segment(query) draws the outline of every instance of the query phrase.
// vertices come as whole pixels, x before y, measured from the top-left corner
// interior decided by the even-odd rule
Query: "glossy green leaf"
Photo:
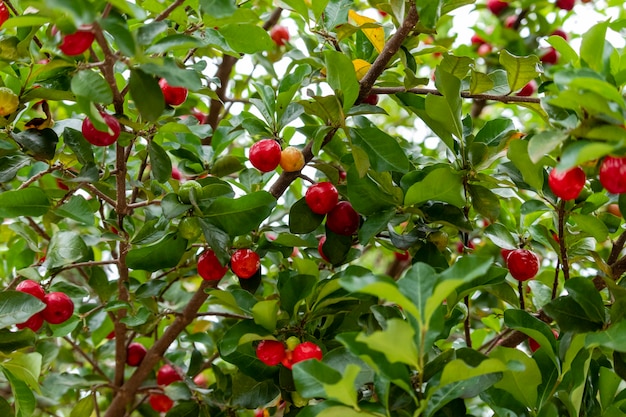
[[[424,416],[431,417],[437,415],[436,413],[452,401],[459,398],[471,398],[476,396],[488,388],[494,385],[501,377],[497,374],[492,373],[478,376],[462,381],[458,381],[430,391],[427,401],[424,402],[425,408]]]
[[[48,249],[48,255],[47,260],[49,269],[54,269],[69,265],[75,262],[87,261],[92,255],[92,251],[86,244],[79,233],[71,231],[61,231],[54,234],[51,239]]]
[[[274,332],[276,328],[276,324],[278,317],[279,307],[278,300],[262,300],[257,303],[252,309],[253,318],[255,323],[263,327],[269,331]]]
[[[36,400],[33,392],[26,383],[12,374],[10,370],[1,365],[0,368],[10,385],[14,399],[14,407],[17,417],[27,417],[32,416],[35,410],[36,404]]]
[[[25,151],[29,155],[39,160],[51,160],[54,158],[56,151],[56,147],[59,139],[55,131],[49,128],[46,128],[41,130],[33,129],[29,129],[18,133],[13,136],[15,140]]]
[[[263,191],[259,191],[234,199],[219,197],[213,202],[205,213],[204,218],[224,230],[232,237],[243,235],[258,227],[260,223],[268,217],[276,204],[276,200],[270,193]]]
[[[493,386],[506,391],[523,404],[531,408],[535,406],[537,399],[537,387],[541,382],[541,373],[535,361],[520,350],[511,348],[497,347],[490,353],[490,358],[500,360],[508,365],[509,371],[503,373],[502,379]]]
[[[586,215],[577,213],[572,213],[571,218],[572,220],[580,230],[587,233],[593,237],[598,243],[604,242],[608,239],[609,235],[609,231],[607,225],[603,221],[596,217],[590,215]]]
[[[143,71],[138,69],[133,69],[130,73],[129,89],[131,97],[140,113],[143,118],[148,121],[156,121],[163,112],[165,108],[165,103],[163,94],[158,84],[157,80]]]
[[[469,191],[474,209],[484,217],[492,221],[498,218],[500,211],[500,201],[498,196],[493,192],[487,188],[480,185],[470,184],[469,187]]]
[[[383,131],[375,127],[369,127],[365,128],[355,128],[351,129],[353,141],[367,153],[373,169],[379,172],[393,171],[402,173],[406,173],[410,167],[410,163],[404,151],[396,139]]]
[[[590,320],[602,323],[606,320],[605,307],[601,296],[591,279],[583,277],[574,277],[565,282],[564,286],[568,293],[568,296],[575,300],[580,305]]]
[[[94,213],[97,208],[93,208],[85,198],[79,195],[74,195],[66,202],[53,211],[59,216],[69,218],[86,225],[93,225],[95,220]]]
[[[241,23],[235,23],[220,27],[219,31],[224,37],[231,48],[240,53],[251,54],[272,49],[274,44],[266,30],[257,25]]]
[[[6,290],[0,293],[0,329],[6,328],[12,325],[22,323],[28,320],[31,316],[45,308],[45,304],[40,300],[33,296],[19,291]]]
[[[203,12],[217,18],[221,18],[229,16],[233,14],[237,10],[236,3],[232,0],[200,0],[200,6]]]
[[[163,148],[154,141],[150,141],[148,148],[151,165],[151,171],[155,179],[160,182],[163,183],[170,179],[172,174],[172,165],[171,160]]]
[[[528,141],[517,139],[519,140],[512,140],[509,144],[509,149],[507,155],[514,165],[521,173],[524,181],[532,187],[539,190],[543,189],[544,173],[543,166],[531,161],[528,151]]]
[[[368,335],[362,333],[356,338],[357,342],[361,342],[367,345],[370,349],[384,353],[390,363],[400,362],[419,369],[420,365],[418,361],[418,348],[415,342],[415,334],[416,330],[407,322],[399,319],[391,319],[387,321],[387,327],[385,330],[374,332]]]
[[[448,203],[458,207],[463,207],[465,204],[464,190],[462,180],[462,174],[453,170],[451,167],[445,166],[446,167],[437,168],[431,171],[420,181],[410,186],[406,193],[404,201],[405,205],[416,205],[433,200]]]
[[[500,373],[508,370],[507,365],[499,360],[497,359],[486,359],[477,366],[471,366],[461,359],[454,359],[446,364],[443,370],[440,381],[440,385],[443,386],[457,382],[462,381],[479,376],[492,373]]]
[[[37,352],[24,353],[20,352],[14,352],[7,361],[2,362],[2,366],[9,371],[18,379],[24,382],[36,392],[41,393],[39,385],[39,378],[41,373],[42,359],[42,355]]]
[[[472,58],[465,56],[456,56],[449,54],[445,54],[440,64],[439,63],[439,68],[451,75],[452,75],[460,80],[464,79],[470,70],[474,63],[474,61]]]
[[[15,177],[19,170],[31,163],[31,159],[23,155],[15,154],[16,155],[11,155],[0,157],[0,183],[5,183],[10,181]]]
[[[471,71],[470,86],[470,94],[482,94],[488,92],[494,88],[494,82],[492,78],[487,74],[473,70]]]
[[[403,194],[401,189],[393,184],[391,175],[385,172],[379,173],[368,171],[365,176],[360,177],[356,167],[351,167],[348,171],[347,175],[348,183],[348,195],[353,208],[359,213],[365,215],[369,215],[394,208],[402,203]]]
[[[442,127],[458,139],[462,138],[462,131],[461,114],[462,102],[460,94],[461,82],[459,79],[438,67],[435,73],[436,80],[435,84],[443,96],[439,96],[430,94],[426,96],[425,107],[427,115],[434,120],[440,123]]]
[[[600,346],[622,352],[626,352],[626,321],[621,321],[612,325],[606,330],[599,332],[591,333],[586,336],[585,343],[586,347],[595,347]]]
[[[539,74],[539,59],[536,55],[524,56],[516,56],[504,49],[499,53],[499,62],[504,67],[507,72],[509,88],[511,92],[517,91],[526,85],[530,81],[536,78]]]
[[[88,100],[106,105],[112,103],[113,99],[113,94],[110,86],[109,85],[100,73],[90,70],[83,70],[78,72],[72,77],[71,86],[72,92],[78,97],[86,98]]]
[[[397,93],[396,96],[405,107],[414,113],[427,124],[430,129],[440,138],[449,149],[454,150],[454,140],[451,131],[447,129],[446,122],[440,122],[438,119],[431,117],[427,111],[427,103],[425,98],[411,93]]]
[[[344,112],[353,106],[359,94],[359,84],[354,71],[354,67],[351,60],[343,53],[331,50],[325,50],[324,55],[327,72],[327,81],[336,94],[341,97],[341,101],[343,105]]]
[[[497,246],[501,248],[508,249],[514,249],[518,248],[517,243],[515,239],[511,233],[506,229],[506,227],[499,223],[492,223],[487,227],[485,231],[485,235]]]
[[[590,68],[598,72],[602,72],[604,68],[604,51],[606,35],[609,23],[609,20],[599,23],[587,30],[582,37],[582,41],[580,49],[580,54],[581,60],[585,62]]]
[[[560,146],[569,136],[564,132],[556,130],[547,130],[534,135],[530,139],[528,145],[528,152],[531,162],[536,164],[544,157]]]
[[[515,126],[510,119],[502,118],[488,120],[478,132],[475,137],[474,141],[487,144],[489,146],[497,146],[513,132],[515,131]]]
[[[36,335],[33,331],[26,330],[18,332],[11,331],[5,328],[0,328],[0,352],[9,353],[16,351],[20,349],[29,347],[35,344]],[[1,312],[3,307],[0,306],[0,320],[4,321],[5,318]],[[27,303],[31,303],[33,298],[37,298],[31,296],[27,301]],[[36,308],[45,309],[45,305],[40,305]],[[26,308],[21,306],[15,305],[14,308]],[[10,298],[7,296],[0,296],[0,300],[4,298]],[[22,316],[26,316],[29,312],[25,311]],[[14,298],[13,302],[18,302]],[[30,306],[33,310],[37,309]]]
[[[63,131],[62,137],[64,142],[72,151],[82,165],[95,162],[92,146],[86,140],[80,131],[69,127],[66,127]]]
[[[319,397],[337,401],[350,406],[357,406],[356,389],[354,382],[359,371],[359,367],[353,364],[349,364],[343,375],[336,370],[324,363],[314,360],[308,360],[294,365],[292,372],[296,388],[301,396],[308,398],[312,398]]]
[[[143,270],[153,272],[162,269],[172,268],[178,264],[183,255],[186,250],[187,244],[187,240],[175,234],[170,234],[162,240],[155,244],[131,249],[127,255],[127,265],[132,269]]]
[[[557,351],[556,348],[556,341],[551,329],[546,323],[538,319],[529,313],[523,310],[514,309],[510,309],[504,311],[504,319],[506,326],[512,329],[519,330],[533,339],[542,347],[548,350],[552,359],[556,361],[555,356]]]

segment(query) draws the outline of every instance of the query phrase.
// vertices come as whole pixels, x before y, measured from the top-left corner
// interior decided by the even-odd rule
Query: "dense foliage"
[[[418,1],[283,0],[279,2],[216,0],[5,0],[0,3],[0,236],[0,416],[299,416],[623,416],[626,412],[626,267],[624,222],[626,181],[625,49],[606,40],[626,31],[623,1],[446,0]],[[605,16],[582,33],[563,29],[596,9]]]

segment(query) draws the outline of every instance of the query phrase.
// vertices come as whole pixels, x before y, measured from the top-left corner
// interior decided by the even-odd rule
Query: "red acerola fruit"
[[[151,394],[149,398],[149,402],[154,411],[159,412],[167,412],[174,406],[174,401],[168,396],[164,394]]]
[[[556,6],[561,9],[569,11],[572,10],[575,4],[575,0],[556,0]]]
[[[551,35],[554,36],[558,36],[563,38],[564,40],[568,40],[568,36],[566,32],[565,32],[561,29],[557,29],[553,31]]]
[[[37,332],[42,326],[44,322],[44,319],[42,314],[41,313],[37,313],[32,316],[25,322],[16,325],[18,329],[30,328],[33,332]]]
[[[536,81],[532,80],[526,84],[516,95],[518,96],[525,97],[531,96],[535,93],[537,86]]]
[[[320,182],[313,185],[307,189],[305,196],[306,203],[311,210],[313,212],[321,215],[329,213],[337,204],[339,195],[337,190],[331,182]]]
[[[292,354],[292,364],[311,359],[321,360],[323,355],[321,348],[319,346],[312,342],[307,341],[300,344],[295,347]]]
[[[275,139],[262,139],[251,146],[249,153],[249,159],[252,165],[260,171],[263,172],[269,172],[275,170],[279,165],[281,158],[281,152],[282,150],[280,145]]]
[[[499,16],[508,6],[508,2],[503,1],[499,0],[488,0],[487,3],[487,7],[494,15]]]
[[[224,266],[221,264],[213,250],[208,249],[202,252],[198,258],[197,265],[198,274],[205,280],[214,281],[218,281],[222,279],[229,269],[228,266]]]
[[[231,255],[231,269],[240,279],[248,279],[256,274],[260,267],[260,258],[258,254],[250,249],[238,249]]]
[[[129,344],[127,348],[127,352],[126,361],[127,365],[135,367],[139,365],[142,361],[147,353],[147,350],[142,344],[135,342]]]
[[[536,255],[531,251],[524,249],[516,249],[509,254],[507,258],[507,266],[511,275],[518,281],[525,281],[534,278],[538,272],[539,268],[539,261]]]
[[[92,44],[95,38],[92,28],[89,26],[81,26],[77,31],[71,34],[63,35],[59,48],[65,55],[72,56],[83,54]]]
[[[493,48],[491,44],[487,43],[484,43],[480,45],[477,50],[477,54],[480,56],[484,56],[492,52]]]
[[[370,94],[364,98],[362,102],[362,103],[372,105],[374,106],[378,104],[379,98],[377,94]]]
[[[283,46],[289,41],[290,37],[289,31],[286,27],[279,25],[275,25],[270,31],[270,36],[274,43],[278,46]]]
[[[173,366],[169,364],[164,364],[166,365],[161,366],[157,372],[157,384],[159,385],[166,386],[171,384],[174,382],[183,380],[182,376],[179,373]]]
[[[322,259],[327,262],[330,263],[330,261],[328,257],[324,254],[323,250],[323,246],[326,241],[326,237],[325,235],[321,237],[318,244],[318,252]]]
[[[16,290],[22,292],[27,293],[43,301],[45,296],[45,292],[40,284],[30,279],[25,279],[27,280],[22,281],[16,286]]]
[[[536,352],[539,348],[540,346],[538,342],[534,339],[533,338],[529,338],[529,347],[532,353]],[[558,340],[559,334],[555,329],[551,329],[552,332],[556,340],[557,338]]]
[[[618,194],[626,192],[626,157],[619,157],[607,156],[602,161],[599,172],[599,179],[604,188],[611,193]]]
[[[174,167],[172,167],[172,169],[171,178],[178,181],[181,181],[183,178],[182,174],[178,168]]]
[[[581,167],[575,167],[570,169],[562,171],[555,168],[550,171],[548,181],[549,187],[556,196],[564,200],[574,200],[577,198],[584,187],[586,180],[586,176]]]
[[[265,364],[269,366],[275,366],[281,363],[284,358],[286,354],[286,349],[284,343],[280,341],[272,340],[263,340],[256,346],[256,355],[259,360]]]
[[[475,34],[471,37],[471,41],[472,45],[474,45],[478,46],[483,44],[487,42],[480,36],[481,35]]]
[[[556,64],[558,61],[558,54],[555,48],[551,48],[541,56],[540,59],[543,64]]]
[[[500,251],[500,253],[504,261],[505,266],[507,263],[508,256],[509,256],[512,251],[513,253],[513,249],[509,249],[501,248]]]
[[[327,215],[326,226],[333,232],[341,235],[350,236],[358,230],[360,223],[360,218],[357,212],[355,211],[350,203],[346,201],[340,201]]]
[[[101,112],[101,115],[109,128],[109,131],[103,131],[96,129],[89,117],[86,117],[83,121],[81,130],[83,135],[88,142],[96,146],[108,146],[116,142],[121,132],[121,127],[119,121],[114,116],[107,113]]]
[[[4,22],[10,18],[10,13],[6,5],[3,1],[0,1],[0,28],[4,23]]]
[[[400,252],[394,252],[394,256],[396,260],[400,262],[404,262],[409,260],[411,256],[407,249],[406,251]]]
[[[166,104],[173,106],[177,106],[182,104],[186,99],[188,94],[188,90],[186,88],[178,86],[172,86],[168,84],[166,78],[161,78],[159,81],[159,85],[163,94]]]
[[[65,293],[59,292],[52,292],[45,295],[43,301],[47,305],[41,313],[45,321],[52,324],[59,324],[64,322],[72,316],[74,311],[74,303]]]

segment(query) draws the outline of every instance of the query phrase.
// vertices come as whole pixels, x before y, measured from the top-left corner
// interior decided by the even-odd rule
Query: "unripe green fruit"
[[[13,91],[6,87],[0,87],[0,116],[6,116],[11,114],[15,112],[19,105],[19,99],[17,95]]]
[[[437,249],[441,252],[445,250],[447,248],[448,244],[448,234],[445,232],[441,231],[437,231],[437,232],[430,233],[428,236],[428,240],[435,245]]]
[[[196,217],[184,217],[179,224],[178,229],[181,237],[190,241],[195,241],[199,238],[202,233],[202,231],[199,219]]]
[[[191,189],[195,190],[196,197],[202,188],[201,184],[194,180],[190,180],[182,184],[179,189],[178,195],[182,203],[188,204],[192,201],[190,199]]]

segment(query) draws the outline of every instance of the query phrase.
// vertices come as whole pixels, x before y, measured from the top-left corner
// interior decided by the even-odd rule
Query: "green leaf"
[[[514,92],[517,91],[523,87],[530,81],[536,78],[539,74],[540,70],[539,58],[535,55],[525,56],[516,56],[512,54],[505,49],[500,51],[499,62],[505,69],[507,73],[510,92]]]
[[[133,100],[142,117],[147,121],[153,122],[157,120],[163,112],[165,108],[165,103],[163,94],[155,78],[138,69],[133,69],[130,73],[129,89],[131,97]]]
[[[329,50],[325,50],[324,55],[327,71],[327,81],[337,96],[339,96],[343,106],[344,113],[353,106],[359,94],[359,84],[354,71],[354,67],[348,56],[340,52]]]
[[[477,142],[484,143],[489,146],[498,146],[503,140],[510,136],[511,133],[516,130],[512,120],[505,118],[497,118],[486,122],[476,135],[474,141]]]
[[[308,360],[294,364],[293,371],[293,375],[296,388],[301,395],[306,398],[312,398],[319,397],[337,401],[352,407],[358,407],[357,402],[357,390],[355,385],[355,381],[360,371],[360,366],[353,364],[348,364],[342,373],[323,363],[316,360]]]
[[[237,236],[246,234],[259,226],[259,224],[269,216],[276,204],[276,200],[270,193],[263,191],[259,191],[234,199],[221,197],[216,199],[205,213],[205,219],[213,223],[224,230],[233,238]]]
[[[25,322],[34,314],[41,311],[45,308],[45,304],[42,301],[31,295],[20,291],[4,290],[6,291],[0,292],[0,329],[3,329],[15,324],[19,324]]]
[[[182,257],[186,250],[187,244],[187,240],[174,233],[168,235],[162,240],[155,244],[131,249],[127,255],[127,263],[129,268],[139,270],[143,270],[151,272],[176,266]]]
[[[205,13],[210,15],[216,18],[222,18],[230,16],[237,10],[236,2],[232,0],[200,0],[200,4],[201,10]]]
[[[41,393],[38,381],[41,373],[42,361],[42,355],[37,352],[24,353],[20,352],[11,353],[10,360],[2,362],[2,366],[9,371],[18,379],[24,382],[35,391]]]
[[[77,195],[73,195],[69,200],[55,210],[54,211],[58,216],[69,218],[86,225],[93,225],[95,220],[94,215],[95,210],[83,196]]]
[[[626,352],[626,321],[620,321],[614,324],[613,324],[606,330],[599,332],[590,333],[586,336],[585,343],[585,347],[589,348],[598,347],[602,347],[622,352]]]
[[[559,147],[563,143],[568,139],[568,133],[558,130],[547,130],[534,135],[530,139],[528,145],[528,152],[531,162],[537,164],[543,157]]]
[[[394,208],[402,204],[403,194],[401,189],[393,184],[391,174],[385,173],[378,174],[369,170],[365,176],[360,177],[355,166],[353,166],[348,169],[347,175],[348,183],[348,195],[353,207],[357,212],[365,215],[369,215]]]
[[[171,178],[172,172],[172,165],[171,160],[163,148],[154,141],[151,141],[148,146],[149,155],[151,166],[151,171],[155,179],[160,182],[164,183]]]
[[[605,242],[609,237],[609,231],[607,225],[603,221],[598,218],[591,215],[587,215],[578,213],[572,213],[570,217],[580,230],[584,231],[590,235],[599,243]]]
[[[399,319],[391,319],[386,322],[387,326],[385,330],[380,331],[376,331],[368,335],[362,333],[358,335],[356,341],[366,344],[370,349],[381,352],[386,356],[390,363],[400,362],[406,364],[420,370],[420,364],[418,360],[418,348],[415,343],[415,338],[416,330],[406,321]]]
[[[0,183],[5,183],[11,181],[16,175],[19,170],[31,163],[31,159],[21,154],[14,154],[16,155],[11,155],[0,157]]]
[[[427,103],[425,98],[411,93],[397,93],[396,96],[405,107],[414,113],[427,124],[430,129],[439,137],[450,150],[454,151],[455,147],[453,138],[451,132],[446,125],[446,121],[440,122],[438,119],[431,117],[427,111]]]
[[[461,84],[460,80],[447,72],[438,67],[435,74],[437,88],[444,97],[430,94],[426,96],[425,107],[427,115],[434,120],[441,124],[441,126],[458,139],[463,137],[463,131],[461,119],[462,102],[460,94]]]
[[[609,20],[602,22],[595,25],[585,32],[582,37],[582,41],[580,49],[580,57],[590,68],[598,72],[602,73],[604,69],[604,58],[605,48],[606,32],[608,28]]]
[[[505,363],[497,359],[485,359],[476,366],[472,366],[461,359],[455,359],[445,364],[440,381],[440,385],[443,386],[453,383],[465,380],[479,376],[492,373],[499,373],[507,371],[508,369]]]
[[[113,100],[113,94],[110,86],[100,73],[90,70],[83,70],[78,72],[72,77],[71,84],[72,92],[78,97],[86,99],[92,102],[96,102],[105,105],[111,104]]]
[[[255,340],[260,340],[266,338],[271,334],[262,327],[257,325],[250,320],[244,320],[236,324],[227,330],[219,342],[218,347],[221,358],[226,361],[239,367],[239,370],[245,374],[259,380],[269,377],[276,372],[276,367],[270,367],[263,364],[257,357],[251,342]]]
[[[54,130],[46,128],[41,130],[33,129],[29,129],[18,133],[14,135],[15,141],[25,150],[27,154],[34,157],[35,159],[47,161],[53,159],[55,155],[58,142],[58,137]]]
[[[191,69],[181,68],[172,58],[165,58],[162,64],[158,65],[153,63],[148,63],[141,65],[141,70],[149,74],[157,76],[159,78],[165,78],[169,85],[185,87],[190,90],[195,91],[202,88],[202,83],[199,75],[197,71]]]
[[[287,312],[292,317],[298,314],[296,310],[301,302],[310,295],[317,281],[316,277],[312,275],[302,275],[300,274],[293,276],[287,273],[281,273],[279,276],[277,286],[280,296],[281,308]]]
[[[499,360],[507,364],[509,371],[503,373],[502,379],[494,385],[494,386],[510,393],[515,398],[527,407],[532,408],[535,406],[537,399],[537,388],[541,382],[541,374],[536,362],[520,350],[512,348],[496,347],[490,354],[490,358]]]
[[[445,202],[453,205],[457,207],[463,207],[465,203],[464,191],[462,179],[462,174],[453,170],[450,166],[442,166],[431,171],[420,181],[410,186],[406,193],[404,201],[405,205],[417,205],[431,200]]]
[[[154,44],[148,48],[147,53],[156,54],[172,51],[187,51],[195,48],[199,48],[204,46],[203,42],[199,39],[193,36],[182,34],[174,34],[160,39]]]
[[[568,292],[568,295],[559,297],[544,306],[544,312],[557,321],[559,328],[563,331],[588,332],[598,330],[602,327],[605,321],[604,308],[600,295],[590,280],[582,277],[575,277],[565,282],[565,288]]]
[[[567,169],[576,166],[582,165],[586,162],[598,159],[612,152],[615,148],[613,144],[594,141],[578,140],[566,147],[561,156],[561,160],[558,166],[562,169]]]
[[[469,186],[469,192],[472,199],[472,205],[477,212],[491,221],[497,219],[500,213],[500,201],[499,197],[487,188],[479,185],[471,184]]]
[[[547,324],[524,310],[514,309],[509,309],[504,311],[504,321],[507,326],[512,329],[519,330],[533,339],[542,347],[546,349],[550,352],[550,357],[555,363],[558,366],[556,362],[556,341],[551,329]]]
[[[289,231],[293,233],[301,234],[313,232],[321,224],[325,217],[326,216],[317,214],[311,211],[304,198],[301,198],[292,205],[289,212]]]
[[[278,300],[274,299],[272,300],[262,300],[255,304],[252,310],[253,317],[255,323],[267,329],[268,331],[273,332],[275,331],[278,317],[279,307]]]
[[[0,365],[0,369],[4,374],[10,385],[12,390],[15,403],[14,408],[15,408],[16,416],[27,417],[32,416],[35,410],[36,404],[36,399],[33,392],[26,383],[15,376],[7,369],[4,366]]]
[[[494,82],[492,78],[487,74],[473,70],[471,71],[470,86],[470,94],[482,94],[493,89],[494,87]]]
[[[41,188],[33,187],[29,187],[21,190],[15,190],[5,191],[0,194],[0,217],[40,216],[47,213],[50,207],[50,201],[47,195]]]
[[[497,246],[501,248],[508,249],[514,249],[518,248],[517,242],[511,233],[507,230],[505,226],[499,223],[492,223],[487,227],[485,231],[485,235]]]
[[[231,48],[238,52],[245,54],[253,54],[258,52],[270,50],[275,46],[266,30],[259,26],[251,24],[241,23],[235,23],[220,27],[219,31],[224,37]]]
[[[62,136],[65,144],[69,147],[80,163],[84,165],[89,163],[93,163],[95,162],[92,145],[86,140],[80,131],[69,127],[64,128]]]
[[[410,167],[410,163],[404,151],[396,139],[383,131],[375,127],[367,127],[365,128],[354,128],[350,130],[354,143],[364,150],[368,155],[372,168],[378,172],[395,171],[395,172],[406,173]]]
[[[604,304],[602,298],[591,279],[583,277],[574,277],[565,282],[564,286],[568,293],[568,296],[575,300],[582,308],[588,318],[595,322],[604,323],[606,319]]]
[[[54,234],[49,243],[47,260],[49,269],[54,269],[66,266],[76,262],[80,262],[88,260],[92,255],[92,251],[86,244],[79,233],[71,231],[61,231]]]
[[[526,183],[535,189],[540,190],[543,188],[544,174],[543,166],[532,162],[528,153],[528,141],[518,139],[510,141],[507,156],[515,166],[521,173],[523,178]]]
[[[5,328],[0,328],[0,352],[7,353],[13,352],[23,348],[34,346],[36,337],[37,337],[35,333],[29,330],[25,330],[17,332],[12,332]],[[0,321],[4,320],[4,315],[2,312],[3,307],[0,304]],[[20,302],[20,306],[14,306],[17,308],[24,308]],[[37,308],[45,309],[45,305],[41,306]],[[30,313],[25,311],[23,314],[25,316]],[[4,298],[0,293],[0,301]],[[18,303],[15,299],[10,303],[14,302]],[[32,300],[28,299],[28,303],[32,302]],[[31,298],[36,298],[31,296]]]
[[[449,54],[445,54],[442,60],[439,65],[439,69],[440,68],[447,73],[461,80],[465,78],[467,74],[470,69],[474,64],[474,60],[472,58],[464,56],[457,56]]]

